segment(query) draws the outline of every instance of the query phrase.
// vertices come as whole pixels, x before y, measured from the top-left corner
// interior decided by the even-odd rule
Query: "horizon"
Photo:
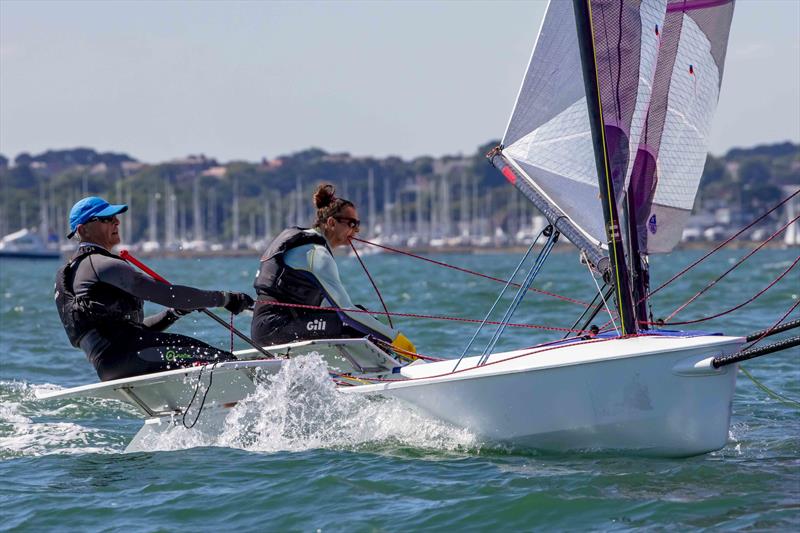
[[[161,3],[27,2],[4,0],[0,5],[0,152],[11,160],[20,154],[89,147],[100,152],[124,153],[142,162],[156,163],[200,153],[222,162],[267,160],[316,147],[330,153],[348,152],[355,157],[433,157],[470,155],[488,141],[502,137],[546,6],[545,2],[397,3],[309,2],[287,3]],[[800,1],[738,1],[734,16],[720,99],[708,150],[719,157],[733,149],[800,141]],[[502,24],[486,24],[487,14],[508,14]]]
[[[7,157],[10,167],[14,162],[15,158],[23,154],[27,154],[34,158],[49,151],[56,152],[66,152],[76,150],[92,150],[99,154],[107,154],[124,155],[132,158],[138,163],[149,165],[156,165],[165,164],[193,157],[204,157],[208,160],[213,160],[222,165],[237,163],[257,164],[262,160],[235,159],[224,161],[215,156],[196,152],[180,156],[173,157],[159,161],[146,161],[139,159],[133,154],[117,150],[102,151],[86,146],[78,146],[69,148],[51,148],[38,153],[27,151],[21,152],[12,157],[0,152],[0,156]],[[354,154],[346,150],[340,151],[332,151],[314,146],[310,146],[289,153],[279,154],[270,159],[278,159],[284,157],[291,157],[308,150],[321,150],[329,155],[345,154],[357,159],[374,159],[379,160],[397,157],[406,162],[422,157],[430,157],[437,159],[452,157],[469,157],[474,154],[443,154],[435,156],[428,154],[421,154],[407,158],[392,154],[381,156]],[[800,148],[800,143],[789,141],[778,141],[767,143],[760,143],[749,146],[733,146],[724,153],[720,154],[709,154],[716,158],[725,158],[731,151],[740,150],[747,151],[767,147],[782,145],[787,143]]]

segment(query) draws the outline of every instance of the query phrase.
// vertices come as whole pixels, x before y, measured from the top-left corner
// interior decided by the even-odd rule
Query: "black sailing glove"
[[[248,294],[239,292],[225,292],[225,300],[223,307],[230,312],[234,314],[238,314],[254,305],[254,301]]]
[[[173,308],[169,309],[169,311],[172,315],[174,315],[175,320],[176,320],[192,312],[194,310],[178,309]]]

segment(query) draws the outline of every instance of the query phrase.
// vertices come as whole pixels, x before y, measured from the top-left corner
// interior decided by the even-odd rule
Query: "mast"
[[[574,12],[588,109],[604,219],[609,251],[611,283],[615,286],[615,294],[620,317],[621,335],[637,332],[630,289],[619,217],[617,212],[616,197],[610,171],[609,157],[605,135],[605,127],[598,79],[591,10],[591,0],[573,0]]]

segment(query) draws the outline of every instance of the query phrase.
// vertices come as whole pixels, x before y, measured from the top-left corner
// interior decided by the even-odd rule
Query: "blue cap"
[[[123,204],[119,205],[112,205],[101,198],[94,196],[81,199],[74,204],[70,212],[69,220],[71,232],[67,235],[68,239],[73,237],[79,225],[87,223],[92,217],[110,217],[124,212],[128,210],[128,206]]]

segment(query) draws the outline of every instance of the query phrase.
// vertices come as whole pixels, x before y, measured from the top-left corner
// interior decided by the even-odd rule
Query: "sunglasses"
[[[333,218],[339,222],[345,223],[352,229],[359,229],[360,225],[360,220],[358,219],[347,217],[335,217]]]
[[[111,216],[101,217],[93,217],[86,221],[87,224],[91,222],[98,221],[102,223],[109,223],[113,222],[116,218],[116,214]]]

